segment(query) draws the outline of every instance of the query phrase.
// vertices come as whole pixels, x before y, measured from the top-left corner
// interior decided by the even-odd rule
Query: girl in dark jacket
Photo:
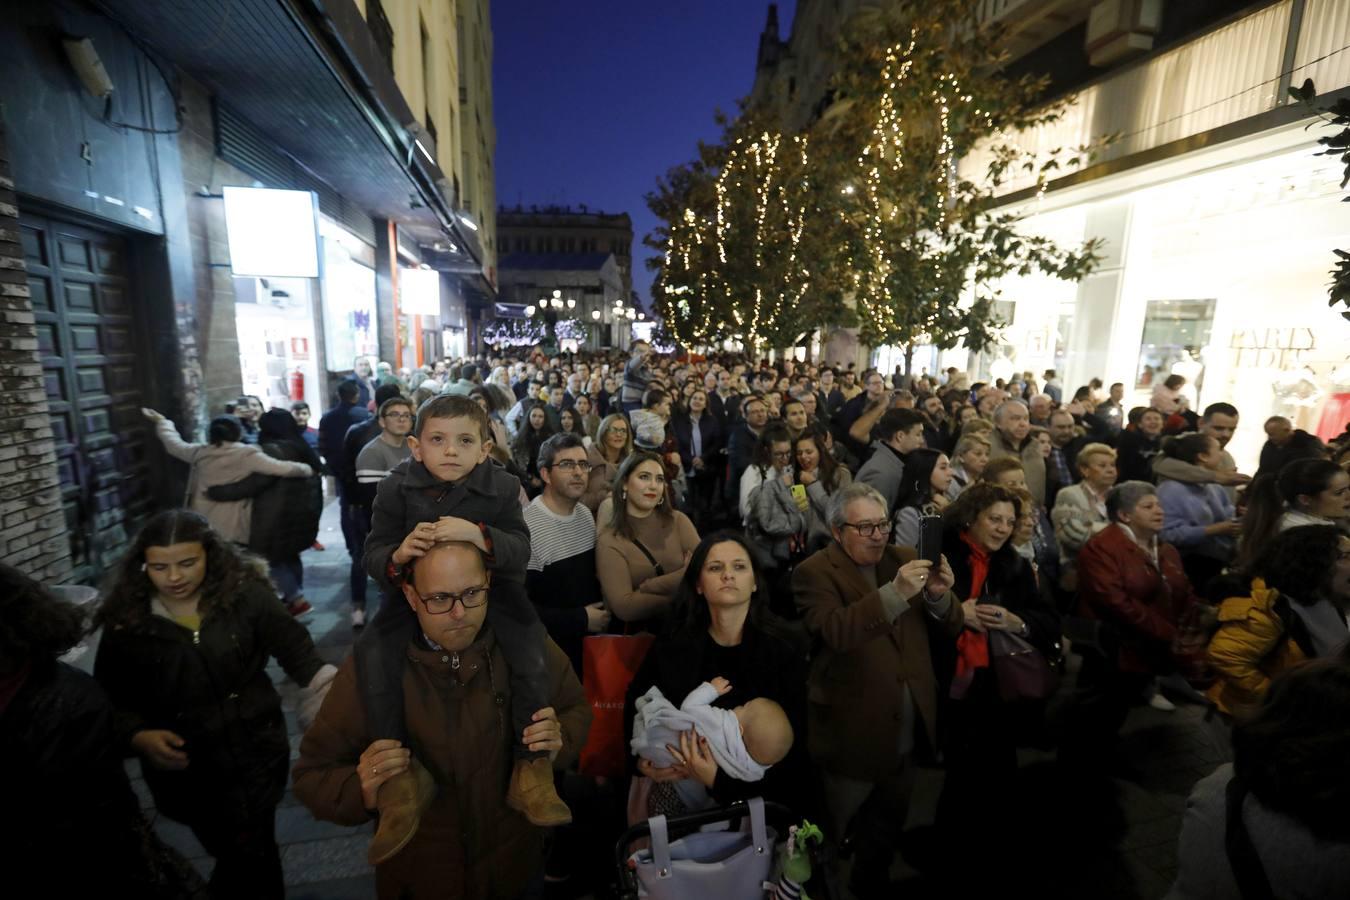
[[[116,710],[113,729],[115,746],[141,755],[146,782],[160,812],[189,826],[216,863],[211,878],[212,897],[281,898],[285,892],[274,830],[275,811],[286,783],[289,749],[279,695],[265,669],[271,657],[302,687],[301,720],[311,716],[337,669],[320,660],[309,634],[276,601],[267,577],[212,531],[203,516],[172,509],[152,517],[113,572],[95,621],[104,629],[94,671]]]
[[[538,470],[538,459],[539,449],[546,440],[554,434],[554,430],[549,423],[543,403],[537,403],[528,410],[525,420],[511,447],[512,457],[519,471],[524,473],[521,480],[530,499],[535,497],[543,490],[543,482]]]
[[[938,720],[945,723],[940,742],[946,757],[947,776],[937,814],[938,828],[950,831],[949,846],[966,845],[972,840],[987,848],[1009,850],[1008,840],[987,829],[1003,827],[1000,813],[1006,809],[1017,779],[1017,733],[1040,718],[1042,703],[1003,700],[993,663],[998,641],[991,636],[997,631],[1023,639],[1048,661],[1056,656],[1061,625],[1056,611],[1041,598],[1031,567],[1009,546],[1021,509],[1021,500],[1013,490],[983,481],[968,488],[944,512],[944,552],[955,576],[954,595],[963,602],[965,626],[955,645],[955,654],[939,653],[940,642],[932,643],[943,705]],[[994,870],[1006,871],[991,858]]]
[[[317,536],[323,501],[321,478],[317,474],[308,478],[286,478],[257,474],[237,482],[207,488],[208,499],[221,502],[253,498],[248,548],[267,559],[271,577],[289,611],[298,617],[312,608],[303,595],[304,579],[300,553],[312,546]],[[271,409],[259,419],[259,444],[268,456],[282,460],[304,462],[317,473],[323,470],[318,457],[306,442],[294,418],[284,409]]]

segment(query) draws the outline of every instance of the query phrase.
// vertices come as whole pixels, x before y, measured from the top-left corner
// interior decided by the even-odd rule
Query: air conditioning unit
[[[1154,39],[1161,26],[1163,0],[1104,0],[1092,8],[1088,19],[1085,46],[1092,66],[1106,67],[1146,53],[1153,48]]]

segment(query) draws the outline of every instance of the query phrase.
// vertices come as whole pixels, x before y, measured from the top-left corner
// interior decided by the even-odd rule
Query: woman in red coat
[[[1183,613],[1196,599],[1175,548],[1159,540],[1165,515],[1152,484],[1129,480],[1114,487],[1106,497],[1107,514],[1111,524],[1088,540],[1078,555],[1080,616],[1096,622],[1098,638],[1094,646],[1076,645],[1084,657],[1061,754],[1072,761],[1109,761],[1113,742],[1133,703],[1142,696],[1152,678],[1171,669],[1171,645]]]

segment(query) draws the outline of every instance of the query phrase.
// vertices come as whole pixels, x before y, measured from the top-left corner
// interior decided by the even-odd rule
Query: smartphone
[[[935,515],[921,516],[919,521],[920,527],[918,550],[918,558],[929,560],[936,568],[940,563],[943,539],[942,517]]]
[[[805,485],[799,484],[793,484],[791,487],[791,493],[794,500],[800,510],[805,510],[808,502],[807,497],[807,489]]]

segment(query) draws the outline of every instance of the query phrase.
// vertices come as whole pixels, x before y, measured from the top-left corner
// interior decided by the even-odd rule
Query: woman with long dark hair
[[[892,541],[899,545],[917,547],[920,533],[920,517],[928,515],[938,515],[948,504],[947,492],[950,487],[952,478],[950,464],[946,454],[934,449],[919,448],[907,454],[893,517]]]
[[[741,534],[720,531],[703,539],[694,549],[680,577],[667,627],[658,637],[630,685],[625,711],[626,735],[631,738],[637,699],[654,686],[676,705],[703,682],[719,677],[729,680],[732,689],[713,704],[729,710],[757,697],[773,700],[783,708],[797,738],[787,758],[771,768],[762,782],[740,782],[723,772],[694,734],[682,739],[675,767],[659,768],[648,760],[634,759],[636,773],[649,783],[636,786],[634,794],[640,799],[651,789],[659,801],[664,785],[689,777],[700,779],[720,805],[757,795],[784,803],[799,812],[813,803],[805,754],[806,647],[785,624],[768,612],[765,594],[750,548]]]
[[[307,479],[283,478],[266,475],[255,475],[234,484],[213,486],[207,489],[207,498],[219,502],[252,499],[250,534],[247,547],[267,560],[272,579],[292,615],[301,615],[312,608],[303,595],[304,576],[300,553],[312,546],[317,535],[323,503],[323,490],[317,474]],[[272,409],[262,415],[259,421],[259,447],[270,457],[281,460],[304,462],[318,474],[322,466],[317,455],[310,449],[293,417],[286,410]]]
[[[520,430],[512,444],[512,458],[517,467],[524,475],[523,484],[530,498],[537,496],[543,488],[543,481],[538,469],[538,459],[539,449],[545,441],[555,433],[548,421],[544,403],[536,403],[528,409]]]
[[[1247,510],[1243,519],[1237,566],[1245,570],[1274,536],[1284,530],[1305,525],[1333,525],[1345,532],[1350,526],[1350,474],[1330,461],[1318,459],[1303,459],[1288,464],[1277,474],[1264,474],[1255,479],[1247,489]]]
[[[151,517],[111,574],[94,623],[103,629],[94,672],[116,710],[115,746],[141,755],[146,782],[161,813],[187,825],[216,862],[211,879],[212,897],[282,898],[285,889],[274,829],[275,812],[286,783],[290,750],[279,696],[265,667],[272,658],[302,687],[301,719],[311,718],[336,670],[322,662],[307,631],[278,604],[264,572],[213,531],[204,517],[186,510],[170,510]]]
[[[852,484],[852,475],[846,467],[838,462],[831,451],[828,432],[821,426],[811,426],[794,441],[796,483],[805,486],[808,501],[807,518],[807,551],[813,552],[828,544],[832,537],[828,516],[829,499],[838,491]]]
[[[1350,603],[1350,538],[1330,525],[1308,525],[1282,531],[1263,548],[1242,579],[1234,578],[1233,589],[1219,607],[1219,625],[1208,646],[1208,660],[1218,678],[1207,693],[1221,713],[1239,715],[1255,710],[1277,675],[1310,659],[1331,656],[1341,651],[1350,637],[1345,615]]]
[[[723,430],[718,418],[710,411],[708,393],[691,380],[685,385],[694,384],[694,389],[687,394],[687,406],[675,413],[670,424],[676,438],[689,492],[689,507],[695,521],[700,524],[710,521],[714,515],[714,499],[718,493],[719,475],[725,470],[725,452]]]

